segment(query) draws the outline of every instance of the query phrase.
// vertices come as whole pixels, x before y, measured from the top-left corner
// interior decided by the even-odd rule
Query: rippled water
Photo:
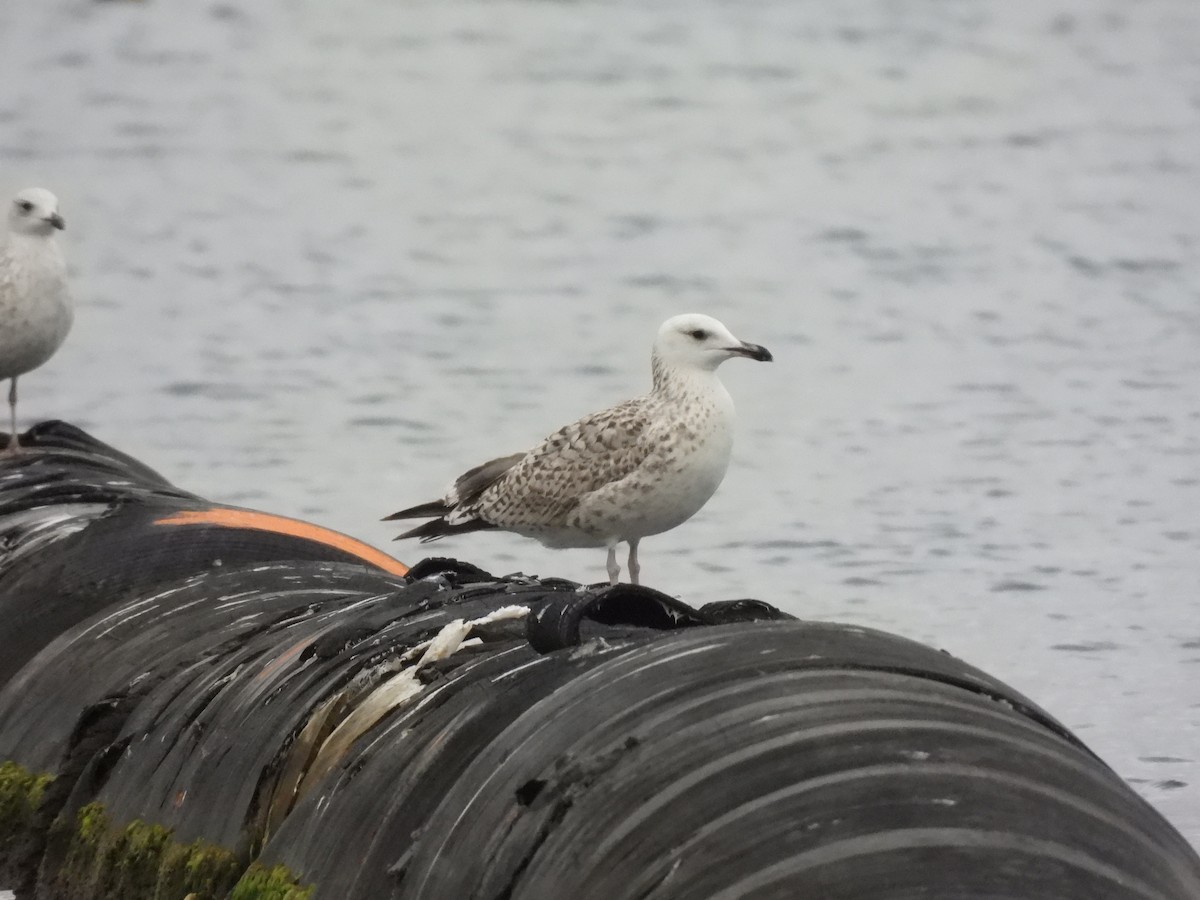
[[[734,361],[722,369],[742,419],[734,463],[720,492],[695,520],[642,546],[644,580],[696,602],[754,594],[804,616],[877,626],[946,648],[1011,682],[1061,718],[1200,844],[1200,195],[1200,7],[1192,0],[1087,0],[772,2],[424,2],[89,3],[84,0],[6,0],[0,6],[0,177],[4,191],[39,182],[61,194],[79,309],[70,342],[49,367],[23,381],[23,419],[66,417],[209,497],[315,519],[386,547],[393,532],[378,516],[429,497],[469,464],[526,447],[562,423],[646,388],[652,331],[670,313],[704,310],[777,355],[772,367]],[[553,552],[509,535],[477,535],[436,546],[492,569],[601,579],[603,551]]]

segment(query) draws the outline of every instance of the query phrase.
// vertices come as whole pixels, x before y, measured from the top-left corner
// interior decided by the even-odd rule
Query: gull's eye
[[[709,336],[706,330],[697,328],[699,329],[694,329],[688,332],[689,336],[699,341],[703,341]]]
[[[32,211],[34,207],[32,202],[25,200],[21,200],[16,203],[19,210],[23,213],[28,213]]]

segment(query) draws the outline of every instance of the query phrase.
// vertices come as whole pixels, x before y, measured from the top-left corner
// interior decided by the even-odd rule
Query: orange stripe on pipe
[[[214,508],[206,510],[183,510],[156,520],[154,525],[205,525],[266,531],[301,538],[330,546],[357,557],[389,573],[400,576],[407,575],[408,567],[386,554],[354,538],[316,525],[267,513],[229,508]]]

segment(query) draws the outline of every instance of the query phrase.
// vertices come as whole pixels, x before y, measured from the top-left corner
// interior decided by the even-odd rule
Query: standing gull
[[[735,413],[732,399],[716,374],[717,367],[732,356],[770,362],[772,356],[764,347],[739,341],[719,320],[701,314],[685,314],[668,319],[658,330],[652,353],[653,388],[648,394],[587,416],[555,432],[534,449],[483,463],[460,476],[442,498],[389,515],[386,519],[432,518],[396,539],[418,537],[423,542],[484,529],[502,529],[536,539],[550,548],[606,547],[609,581],[616,585],[620,573],[615,546],[623,541],[629,544],[628,568],[631,582],[637,585],[640,571],[637,555],[640,539],[675,528],[700,510],[721,483],[730,461]]]
[[[28,188],[17,194],[8,211],[8,232],[0,243],[0,380],[10,379],[9,401],[11,421],[11,433],[4,453],[19,452],[16,411],[18,377],[44,364],[63,342],[72,324],[73,308],[66,284],[66,267],[54,235],[65,226],[59,211],[57,197],[41,188]]]

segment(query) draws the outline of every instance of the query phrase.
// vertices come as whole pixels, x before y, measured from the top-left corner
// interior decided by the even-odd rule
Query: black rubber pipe
[[[28,455],[0,460],[0,646],[6,650],[0,696],[0,878],[33,898],[506,900],[698,898],[1195,900],[1200,897],[1200,859],[1177,832],[1059,722],[1014,690],[945,653],[892,635],[846,625],[797,621],[758,599],[695,608],[651,589],[492,575],[454,560],[425,560],[411,569],[350,538],[293,520],[211,505],[70,426],[51,422],[27,433]]]

